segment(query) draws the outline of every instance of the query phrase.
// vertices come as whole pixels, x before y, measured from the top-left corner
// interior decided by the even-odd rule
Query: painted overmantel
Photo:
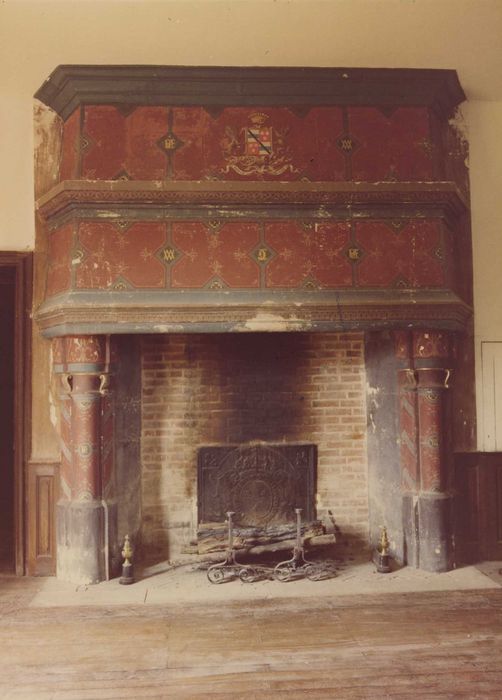
[[[468,186],[462,147],[447,120],[465,98],[454,70],[199,68],[152,66],[59,66],[35,96],[60,115],[62,134],[58,183],[39,198],[36,209],[47,225],[48,261],[45,300],[36,314],[45,336],[108,333],[293,330],[332,330],[415,327],[462,329],[471,317],[472,285]]]

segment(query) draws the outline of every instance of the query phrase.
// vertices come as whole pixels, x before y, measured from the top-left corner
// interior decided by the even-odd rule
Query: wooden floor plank
[[[378,700],[502,698],[502,589],[485,590],[345,597],[344,601],[329,599],[276,599],[258,604],[248,601],[184,607],[179,605],[105,606],[37,608],[26,605],[28,586],[17,595],[12,584],[0,604],[0,699],[11,700],[115,700],[167,698],[174,700],[213,698],[223,700],[303,699]]]

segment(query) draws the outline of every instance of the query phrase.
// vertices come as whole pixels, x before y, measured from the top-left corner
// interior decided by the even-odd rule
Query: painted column
[[[451,339],[449,333],[435,330],[397,333],[397,354],[403,362],[403,367],[399,372],[399,398],[400,444],[403,503],[403,528],[407,563],[426,570],[439,572],[449,570],[453,564],[452,521],[452,496],[450,490],[450,465],[448,445],[448,426],[445,421],[446,394],[451,378]]]
[[[60,427],[62,458],[61,471],[61,488],[62,498],[58,504],[57,523],[58,532],[57,571],[58,577],[80,583],[95,583],[109,577],[109,548],[111,521],[115,520],[115,512],[111,514],[108,502],[112,471],[107,444],[112,442],[109,425],[111,411],[106,409],[109,379],[109,352],[107,340],[104,336],[61,337],[53,342],[54,371],[60,376],[61,395],[60,410]]]
[[[413,351],[417,389],[418,431],[418,450],[420,473],[418,508],[419,538],[419,558],[420,568],[432,571],[447,571],[453,567],[453,550],[452,495],[450,489],[450,468],[448,426],[445,420],[447,390],[451,379],[451,338],[447,332],[437,331],[413,332]]]
[[[412,353],[412,337],[410,332],[400,331],[395,333],[397,359],[400,366],[398,372],[399,432],[403,528],[404,543],[403,544],[404,560],[409,566],[419,567],[419,534],[418,511],[417,507],[419,487],[418,410],[416,376],[414,371]]]

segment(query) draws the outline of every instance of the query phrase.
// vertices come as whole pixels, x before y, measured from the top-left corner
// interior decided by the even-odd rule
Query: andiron
[[[251,565],[237,562],[233,536],[233,518],[235,514],[232,510],[227,512],[228,532],[228,544],[224,561],[210,566],[207,571],[207,577],[211,583],[222,583],[238,578],[243,582],[250,583],[267,578],[271,578],[281,581],[288,581],[305,577],[313,581],[334,577],[337,573],[332,563],[328,561],[313,562],[306,559],[302,535],[301,508],[296,508],[296,541],[291,559],[278,563],[274,568],[256,565]]]
[[[232,511],[226,512],[228,524],[228,544],[224,561],[220,563],[210,566],[207,571],[207,577],[211,583],[222,583],[237,578],[244,582],[250,583],[271,575],[271,571],[265,567],[252,566],[236,562],[236,552],[233,542],[233,516],[236,514]]]
[[[302,577],[315,581],[331,577],[336,575],[333,565],[329,562],[325,561],[316,562],[308,561],[305,557],[305,550],[302,539],[301,528],[301,508],[295,508],[296,518],[296,542],[291,559],[278,563],[273,570],[274,579],[281,581],[288,581]]]

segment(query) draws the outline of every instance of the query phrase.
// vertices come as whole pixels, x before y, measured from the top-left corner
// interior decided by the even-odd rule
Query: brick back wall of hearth
[[[171,559],[181,553],[195,533],[197,521],[197,448],[206,444],[246,443],[255,440],[271,442],[312,442],[318,446],[317,515],[326,519],[330,508],[342,532],[341,541],[362,544],[368,542],[368,506],[364,350],[363,333],[294,334],[255,333],[251,334],[179,335],[144,336],[142,346],[142,542],[145,559]]]

